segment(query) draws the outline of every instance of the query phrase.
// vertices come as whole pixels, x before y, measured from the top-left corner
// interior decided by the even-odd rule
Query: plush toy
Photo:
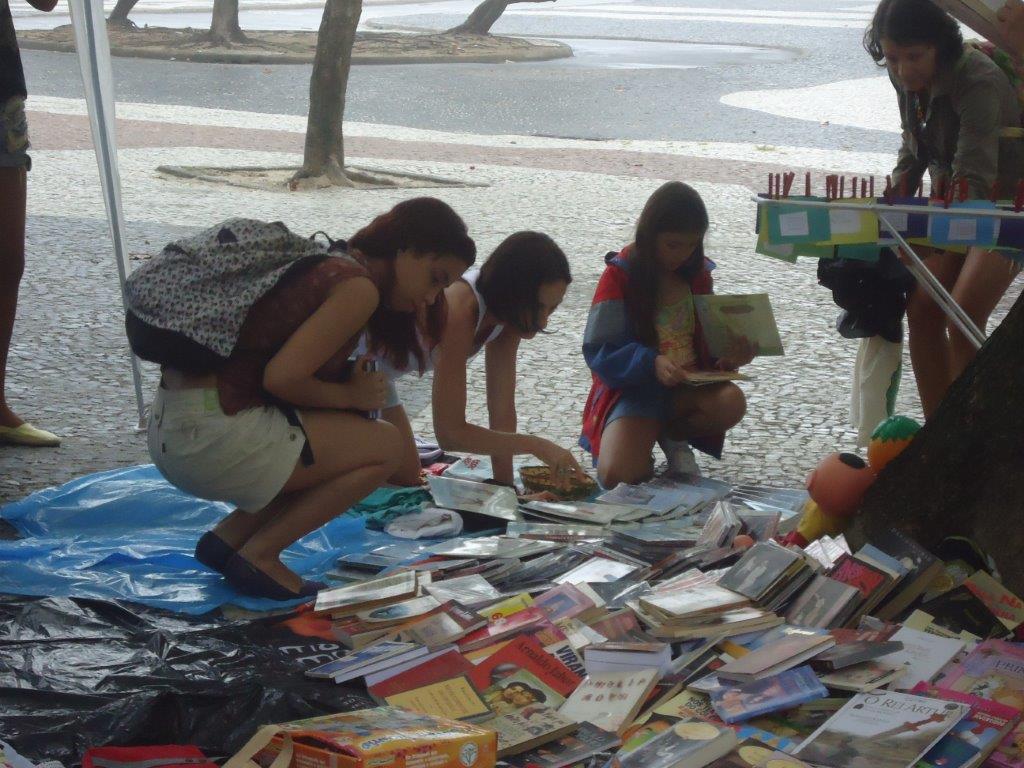
[[[834,536],[843,532],[858,509],[865,493],[875,480],[876,474],[865,461],[853,453],[835,453],[825,458],[809,476],[807,486],[811,498],[804,506],[801,519],[797,529],[784,538],[784,543],[804,546],[824,535]]]
[[[920,424],[914,420],[904,416],[892,416],[882,421],[872,434],[867,453],[869,463],[876,474],[881,472],[883,468],[904,450],[921,428]]]

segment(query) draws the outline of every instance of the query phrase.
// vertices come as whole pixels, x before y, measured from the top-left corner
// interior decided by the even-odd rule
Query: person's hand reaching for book
[[[561,489],[568,489],[574,479],[582,480],[586,474],[570,451],[554,443],[539,437],[538,442],[532,454],[550,468],[552,481]]]
[[[999,22],[999,27],[1005,38],[1013,45],[1014,49],[1010,53],[1018,58],[1024,58],[1024,2],[1020,0],[1007,0],[1004,5],[997,13],[997,18]]]

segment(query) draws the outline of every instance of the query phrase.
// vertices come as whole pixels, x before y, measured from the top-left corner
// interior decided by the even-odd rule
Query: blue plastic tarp
[[[151,464],[94,474],[34,494],[0,509],[0,517],[14,526],[23,539],[0,542],[0,593],[40,596],[119,599],[190,614],[202,614],[229,603],[256,610],[282,607],[285,603],[244,597],[192,557],[197,538],[230,511],[229,505],[196,499],[170,485]],[[283,563],[306,578],[321,579],[335,564],[339,556],[398,541],[386,534],[366,530],[362,517],[340,516],[290,547],[282,556]]]

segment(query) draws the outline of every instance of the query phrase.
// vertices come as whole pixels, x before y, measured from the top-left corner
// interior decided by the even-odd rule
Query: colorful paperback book
[[[710,294],[693,297],[696,312],[712,357],[725,358],[736,353],[737,349],[750,348],[756,356],[779,356],[785,354],[768,295],[762,294],[736,295]]]
[[[531,607],[503,618],[497,619],[463,637],[458,643],[459,647],[465,651],[475,650],[513,636],[539,630],[543,627],[551,625],[545,613],[535,606]]]
[[[483,699],[496,716],[516,712],[528,707],[541,706],[558,709],[566,699],[528,671],[519,669],[506,676],[499,679],[483,691]]]
[[[615,768],[700,768],[728,753],[738,742],[735,732],[730,728],[707,722],[679,721],[631,751],[622,750],[611,764]]]
[[[542,706],[530,706],[523,709],[487,720],[481,725],[496,732],[498,737],[498,757],[502,758],[523,753],[539,746],[563,737],[577,730],[579,724],[562,716],[556,710]]]
[[[605,673],[588,676],[564,703],[560,711],[565,716],[578,722],[589,722],[604,730],[618,734],[625,730],[635,717],[661,676],[657,669]]]
[[[1024,622],[1024,601],[1009,590],[985,571],[980,570],[967,578],[964,585],[980,599],[1004,624],[1007,628],[1012,629]]]
[[[773,713],[746,721],[745,725],[756,727],[792,742],[794,747],[800,743],[817,730],[843,706],[848,699],[832,697],[811,701],[792,709]],[[786,751],[792,752],[793,748],[787,746]]]
[[[840,558],[835,566],[829,574],[830,579],[854,587],[860,592],[862,602],[859,613],[867,613],[884,598],[892,587],[894,582],[891,576],[876,566],[858,559],[854,556],[847,555]]]
[[[942,670],[942,674],[935,682],[935,686],[993,700],[1019,710],[1024,710],[1024,645],[998,640],[989,640],[981,643],[959,664],[953,664]]]
[[[963,765],[978,765],[995,750],[1003,739],[1020,720],[1020,711],[993,701],[957,692],[921,684],[912,690],[913,694],[962,703],[970,706],[970,713],[962,720],[920,760],[915,768],[958,768]]]
[[[815,764],[885,768],[909,768],[924,755],[964,717],[970,713],[970,707],[964,704],[893,692],[878,692],[856,695],[795,751],[795,755],[804,761]]]
[[[707,768],[810,768],[807,764],[792,756],[764,743],[755,737],[744,740],[725,756],[707,765]]]
[[[383,697],[388,705],[423,714],[460,720],[470,720],[488,717],[492,714],[491,709],[465,674],[396,693]]]
[[[515,595],[495,604],[488,606],[479,613],[489,621],[493,621],[500,618],[504,618],[532,606],[534,601],[532,597],[526,593]]]
[[[455,648],[449,648],[366,676],[365,682],[369,693],[376,701],[381,702],[391,695],[463,675],[470,675],[474,669],[472,663],[467,660]]]
[[[522,754],[505,758],[505,762],[514,768],[564,768],[586,763],[588,759],[616,749],[621,743],[618,737],[584,721],[575,732]]]
[[[564,697],[572,693],[583,679],[552,654],[546,651],[533,636],[521,636],[514,639],[500,650],[474,665],[471,677],[474,683],[482,690],[492,687],[516,672],[524,670],[532,674],[549,687]]]
[[[767,713],[791,708],[808,701],[826,697],[828,692],[808,665],[753,682],[737,685],[720,685],[709,692],[712,705],[719,717],[726,723],[742,722]]]

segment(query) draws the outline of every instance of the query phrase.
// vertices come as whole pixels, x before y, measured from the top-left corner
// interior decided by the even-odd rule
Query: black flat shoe
[[[272,578],[245,559],[236,552],[228,561],[224,569],[223,574],[228,583],[240,592],[250,596],[280,601],[288,601],[314,598],[320,590],[326,588],[325,583],[303,580],[297,593],[290,590]]]

